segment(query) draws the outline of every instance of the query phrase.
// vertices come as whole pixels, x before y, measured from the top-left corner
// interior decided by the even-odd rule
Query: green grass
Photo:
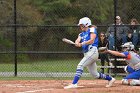
[[[17,71],[20,72],[75,72],[78,64],[79,63],[81,59],[63,59],[65,60],[61,59],[53,59],[49,60],[42,61],[26,62],[18,62],[17,67]],[[0,72],[13,72],[15,69],[14,63],[10,64],[12,63],[5,63],[7,64],[2,63],[1,65],[0,63]],[[88,72],[86,68],[84,68],[84,72]],[[98,65],[100,65],[100,62],[97,62]],[[107,69],[105,69],[105,72],[107,72]],[[100,71],[100,69],[97,70]]]
[[[78,58],[77,60],[47,60],[43,61],[29,62],[24,63],[22,62],[23,63],[18,63],[17,66],[17,70],[21,72],[25,72],[23,71],[30,72],[75,72],[77,65],[79,62]],[[5,64],[0,64],[0,72],[9,72],[14,71],[14,64],[7,63]]]
[[[0,77],[0,80],[72,80],[73,78],[74,77],[65,78],[61,78],[55,77],[57,78],[52,77],[54,78],[50,77],[52,78],[44,77],[17,77],[11,76],[13,77]],[[89,78],[80,78],[82,79],[86,80],[84,79],[91,80]],[[92,79],[93,79],[93,78],[92,77]]]
[[[0,80],[72,80],[73,78],[74,77],[61,78],[59,78],[55,77],[57,78],[52,77],[54,78],[41,77],[16,77],[12,76],[14,77],[0,77]],[[94,80],[94,78],[90,77],[81,77],[80,80]],[[121,80],[123,78],[121,76],[117,76],[115,77],[117,80]]]
[[[77,66],[81,59],[76,59],[72,60],[72,59],[67,60],[69,59],[65,60],[67,59],[63,60],[57,59],[58,60],[54,59],[49,60],[41,61],[27,62],[23,63],[23,62],[18,63],[17,67],[17,71],[20,72],[43,72],[41,73],[46,72],[71,72],[75,73],[76,71]],[[2,79],[7,80],[21,80],[19,79],[23,80],[21,79],[26,80],[26,79],[29,80],[27,79],[35,80],[33,79],[37,80],[42,79],[40,80],[45,79],[56,79],[56,80],[59,78],[54,78],[38,77],[13,77],[15,76],[11,77],[13,76],[7,77],[2,77],[1,75],[0,81],[1,79],[4,80]],[[6,63],[7,64],[1,63],[0,66],[0,72],[13,72],[13,74],[15,69],[14,64]],[[94,79],[91,77],[83,77],[80,79]],[[86,67],[84,70],[85,74],[86,73],[88,72]],[[60,78],[63,79],[73,79],[73,77],[69,78]],[[101,65],[99,64],[101,63],[97,62],[98,65]],[[100,71],[100,68],[98,68],[98,71]],[[107,69],[105,69],[105,72],[107,72]],[[123,78],[121,77],[117,77],[121,79]]]
[[[17,66],[17,70],[20,72],[75,72],[78,64],[79,63],[81,59],[68,59],[70,60],[66,59],[64,60],[60,59],[62,60],[58,59],[56,60],[55,58],[54,60],[52,59],[50,60],[40,61],[28,62],[22,63],[24,62],[18,62]],[[13,72],[15,69],[14,62],[13,64],[9,63],[3,64],[5,63],[1,64],[0,65],[0,72]],[[86,68],[85,67],[84,72],[88,72]],[[101,63],[97,62],[98,65],[101,65],[99,64]],[[107,71],[107,70],[108,69],[104,70]]]

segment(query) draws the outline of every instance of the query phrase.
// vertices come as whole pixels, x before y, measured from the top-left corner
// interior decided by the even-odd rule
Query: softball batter
[[[133,46],[132,42],[128,42],[123,45],[122,46],[124,52],[121,53],[117,51],[107,50],[107,52],[116,56],[124,57],[126,60],[126,62],[129,64],[125,67],[125,71],[129,74],[127,76],[122,79],[122,84],[129,85],[134,85],[132,86],[136,85],[140,85],[140,79],[139,81],[140,77],[140,56],[136,53],[134,51],[134,44]]]
[[[77,67],[76,73],[73,80],[72,84],[69,85],[64,87],[64,89],[75,88],[79,87],[78,86],[77,83],[78,85],[78,80],[79,80],[83,72],[84,67],[87,67],[89,72],[90,72],[91,75],[95,78],[108,80],[109,81],[107,85],[105,86],[107,87],[111,87],[112,85],[115,81],[115,79],[114,78],[109,76],[110,75],[107,75],[100,73],[97,72],[97,67],[96,62],[98,59],[98,55],[99,57],[97,46],[98,48],[98,38],[97,34],[96,27],[92,26],[91,21],[88,17],[84,17],[79,20],[79,24],[77,25],[79,25],[82,32],[78,35],[78,37],[75,41],[76,44],[74,45],[77,47],[82,47],[82,48],[84,55],[83,59],[80,62]]]

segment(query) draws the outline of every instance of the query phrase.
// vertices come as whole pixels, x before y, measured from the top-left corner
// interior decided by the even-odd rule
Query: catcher
[[[127,76],[122,79],[122,84],[126,85],[130,85],[134,86],[136,85],[140,85],[140,79],[139,81],[140,77],[140,55],[137,54],[134,49],[134,44],[133,46],[132,42],[129,42],[125,43],[123,46],[122,44],[122,48],[123,52],[121,53],[117,51],[109,50],[106,49],[108,48],[103,47],[99,49],[99,52],[104,52],[109,53],[116,56],[123,57],[127,60],[125,61],[129,64],[123,69],[129,74]]]

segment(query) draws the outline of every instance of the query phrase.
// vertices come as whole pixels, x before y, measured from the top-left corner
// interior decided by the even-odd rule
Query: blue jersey
[[[97,30],[93,27],[91,28],[90,28],[86,31],[83,32],[79,34],[81,38],[81,42],[84,42],[90,40],[90,34],[92,33],[96,34],[96,38],[95,38],[93,43],[90,45],[86,45],[86,44],[82,46],[82,48],[83,52],[87,52],[89,50],[89,46],[94,46],[98,47],[98,39]]]

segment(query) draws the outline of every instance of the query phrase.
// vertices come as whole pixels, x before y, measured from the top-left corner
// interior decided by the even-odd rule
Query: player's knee
[[[128,85],[129,83],[128,79],[122,79],[122,84],[124,85]]]
[[[124,70],[127,74],[128,73],[127,69],[127,65],[126,67],[125,65]]]
[[[127,65],[127,66],[124,67],[124,71],[127,73],[131,73],[135,71],[133,68]]]
[[[135,79],[132,79],[130,82],[131,87],[132,86],[135,86],[140,84],[140,81]]]
[[[136,80],[132,79],[122,79],[122,84],[126,85],[130,85],[133,86],[137,85],[137,84]]]

